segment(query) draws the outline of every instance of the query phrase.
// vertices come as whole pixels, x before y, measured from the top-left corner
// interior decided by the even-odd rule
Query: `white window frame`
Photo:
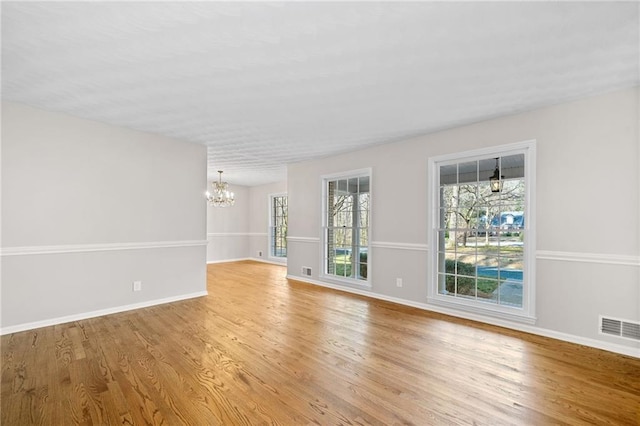
[[[372,253],[371,249],[372,231],[373,182],[372,168],[365,168],[355,170],[323,175],[321,177],[321,192],[322,198],[321,209],[321,241],[322,247],[320,251],[320,277],[323,281],[332,282],[339,284],[344,284],[361,288],[371,288],[372,276]],[[367,276],[366,280],[343,277],[326,273],[327,268],[326,261],[328,255],[327,251],[328,247],[327,234],[326,230],[328,225],[327,220],[328,204],[327,195],[327,185],[328,181],[342,179],[365,177],[369,177],[369,225],[367,231],[368,236],[367,253]]]
[[[535,233],[536,229],[535,210],[535,204],[536,140],[521,142],[475,150],[432,157],[428,161],[428,199],[431,206],[428,210],[429,217],[428,240],[431,248],[429,259],[427,302],[436,305],[482,316],[489,316],[512,321],[534,324],[536,320],[535,297],[536,291],[535,268],[535,252],[536,248]],[[523,279],[523,307],[512,307],[475,301],[438,294],[438,237],[440,201],[439,190],[440,185],[439,166],[467,161],[506,156],[514,154],[524,154],[525,168],[525,202],[524,213],[526,218],[524,228],[525,233],[523,258],[524,262]]]
[[[273,252],[274,245],[273,244],[275,236],[273,230],[275,222],[273,215],[273,207],[274,199],[278,197],[287,197],[287,224],[288,222],[288,193],[274,193],[269,195],[269,206],[268,210],[269,212],[268,235],[268,249],[267,247],[268,258],[272,261],[282,263],[286,263],[288,254],[288,243],[287,246],[287,256],[284,257],[280,256],[275,256]]]

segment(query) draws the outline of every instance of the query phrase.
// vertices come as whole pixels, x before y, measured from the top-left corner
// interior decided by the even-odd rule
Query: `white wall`
[[[208,240],[207,251],[207,262],[210,263],[242,259],[248,258],[249,246],[248,236],[249,230],[249,215],[250,209],[249,188],[244,186],[234,185],[230,183],[229,190],[234,192],[236,201],[234,206],[226,207],[219,207],[207,206],[207,236]]]
[[[204,183],[206,179],[206,148],[201,146],[10,103],[2,103],[2,333],[146,305],[206,294]],[[132,292],[132,281],[142,281],[142,292]]]
[[[636,353],[640,347],[637,342],[598,334],[598,314],[640,322],[640,242],[639,175],[640,163],[638,133],[639,90],[636,88],[444,131],[397,143],[385,145],[324,159],[290,165],[288,171],[289,219],[288,276],[301,278],[301,266],[313,267],[312,278],[302,278],[320,284],[318,272],[321,266],[321,175],[371,167],[372,171],[371,290],[359,289],[354,291],[470,318],[464,313],[428,305],[426,301],[429,250],[427,238],[427,159],[432,156],[537,139],[537,233],[537,324],[532,327],[499,320],[490,322],[627,353]],[[404,282],[402,289],[395,286],[395,277],[402,277]]]
[[[207,262],[212,263],[244,259],[251,259],[281,263],[281,260],[268,258],[268,241],[269,199],[270,194],[286,192],[286,181],[251,187],[244,187],[229,183],[229,188],[235,193],[236,205],[227,208],[207,207],[207,233],[208,237],[207,256]],[[262,251],[262,257],[258,253]]]

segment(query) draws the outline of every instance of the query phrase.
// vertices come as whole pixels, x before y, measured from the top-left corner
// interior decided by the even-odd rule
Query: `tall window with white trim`
[[[370,186],[370,170],[337,177],[325,178],[323,182],[324,192],[324,274],[336,278],[352,280],[358,282],[366,282],[368,278],[369,260]]]
[[[287,194],[280,194],[270,196],[270,256],[280,258],[287,258],[287,239],[288,205]]]
[[[432,283],[429,294],[433,302],[467,307],[474,311],[485,310],[526,318],[533,317],[533,237],[531,229],[532,218],[531,169],[533,144],[519,144],[511,147],[484,153],[469,153],[437,158],[430,161],[433,179],[432,198],[434,207],[433,218],[433,260]]]

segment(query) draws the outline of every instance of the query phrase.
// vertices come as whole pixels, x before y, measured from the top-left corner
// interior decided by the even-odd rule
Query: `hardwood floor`
[[[2,336],[1,419],[3,425],[86,425],[179,424],[198,425],[274,424],[285,425],[381,425],[512,424],[516,425],[591,424],[640,425],[640,360],[624,356],[335,291],[285,279],[285,268],[256,262],[209,265],[207,297]]]

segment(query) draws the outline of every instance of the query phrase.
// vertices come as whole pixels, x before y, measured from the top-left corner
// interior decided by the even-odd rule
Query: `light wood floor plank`
[[[289,280],[283,267],[248,261],[208,266],[208,296],[134,311],[2,336],[1,415],[2,425],[140,425],[145,424],[186,425],[521,425],[580,424],[640,425],[640,360],[564,342],[428,312]]]

